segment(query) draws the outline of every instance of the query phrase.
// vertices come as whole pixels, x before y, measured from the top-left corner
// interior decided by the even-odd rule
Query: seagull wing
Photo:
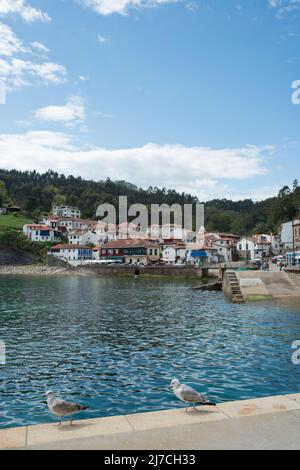
[[[180,388],[180,393],[182,397],[183,400],[188,403],[194,403],[207,404],[210,402],[204,396],[192,388],[186,385],[182,384]]]
[[[86,409],[86,407],[80,405],[75,403],[69,402],[62,400],[56,400],[56,401],[53,406],[53,411],[58,414],[63,415],[73,414]]]

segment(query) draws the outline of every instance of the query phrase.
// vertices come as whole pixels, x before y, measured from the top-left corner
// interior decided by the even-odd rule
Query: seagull
[[[81,411],[88,409],[88,407],[78,404],[57,399],[53,391],[49,391],[44,395],[47,397],[47,401],[48,407],[50,412],[59,417],[60,417],[60,426],[62,422],[62,419],[66,416],[70,416]],[[72,418],[70,423],[72,426]]]
[[[177,398],[188,404],[189,403],[193,403],[193,409],[196,409],[195,405],[198,404],[210,406],[216,406],[215,403],[207,399],[201,394],[192,388],[184,384],[181,384],[179,380],[173,379],[171,382],[170,387],[173,391]],[[185,411],[187,414],[187,406]]]

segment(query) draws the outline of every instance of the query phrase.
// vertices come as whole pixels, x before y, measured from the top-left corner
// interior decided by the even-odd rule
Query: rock
[[[204,284],[193,288],[193,290],[198,291],[222,291],[222,282],[214,282],[216,283]]]

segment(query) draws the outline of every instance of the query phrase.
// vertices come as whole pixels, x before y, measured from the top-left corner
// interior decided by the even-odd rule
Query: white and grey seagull
[[[53,391],[49,391],[44,395],[47,397],[47,401],[48,407],[50,412],[59,417],[60,417],[60,424],[62,423],[62,419],[67,416],[71,416],[77,413],[88,409],[88,407],[78,404],[57,399]],[[72,418],[70,423],[72,426]]]
[[[170,387],[173,391],[176,397],[187,404],[193,404],[194,410],[197,404],[209,406],[216,406],[216,404],[208,399],[203,395],[199,393],[194,389],[184,384],[181,384],[179,380],[173,379],[171,382]],[[187,412],[188,408],[186,407],[185,411]]]

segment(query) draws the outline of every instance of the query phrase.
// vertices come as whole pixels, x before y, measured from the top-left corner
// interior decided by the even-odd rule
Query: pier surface
[[[181,409],[111,417],[105,418],[75,421],[71,427],[68,422],[62,425],[50,424],[4,429],[0,430],[0,449],[42,449],[85,450],[89,449],[120,450],[157,450],[161,449],[168,450],[237,449],[300,449],[300,394],[285,395],[242,401],[223,403],[214,408],[210,407],[200,407],[194,412],[191,408],[187,414]]]

